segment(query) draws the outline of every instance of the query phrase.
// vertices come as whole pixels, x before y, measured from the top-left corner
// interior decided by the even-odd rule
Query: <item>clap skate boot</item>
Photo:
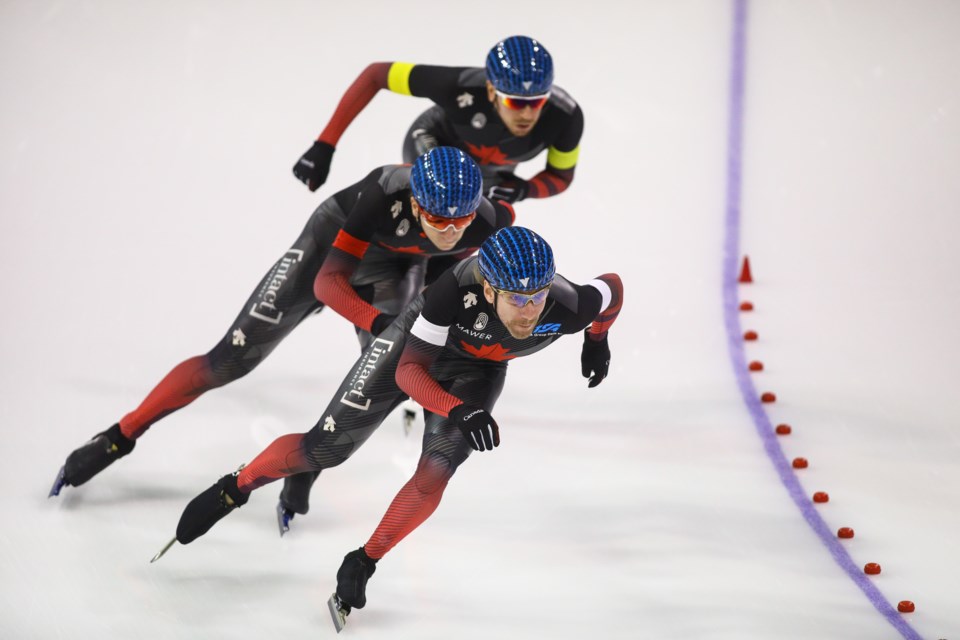
[[[220,478],[216,483],[193,499],[186,507],[179,520],[176,532],[176,540],[182,544],[187,544],[206,533],[220,520],[234,510],[246,504],[249,499],[249,493],[240,491],[237,484],[238,471]]]
[[[337,573],[337,589],[328,601],[328,606],[335,626],[338,633],[342,630],[346,622],[346,617],[353,608],[360,609],[364,607],[366,603],[365,589],[368,581],[375,571],[377,560],[369,558],[362,546],[357,550],[351,552],[346,555]]]
[[[135,447],[135,441],[124,436],[121,431],[119,424],[115,424],[107,430],[97,434],[88,442],[70,454],[57,476],[49,494],[50,497],[58,495],[64,486],[80,486],[102,471],[115,461],[129,454]]]
[[[284,477],[284,484],[276,510],[280,535],[282,536],[289,531],[291,521],[295,514],[306,514],[309,510],[309,499],[311,488],[320,474],[319,470],[300,473]]]
[[[346,607],[348,611],[352,608],[362,609],[366,603],[365,589],[368,581],[375,571],[377,560],[372,559],[366,554],[365,549],[362,547],[357,550],[351,552],[346,555],[337,573],[337,589],[336,593],[341,603]]]

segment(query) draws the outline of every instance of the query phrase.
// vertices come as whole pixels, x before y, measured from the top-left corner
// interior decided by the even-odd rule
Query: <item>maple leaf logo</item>
[[[510,164],[506,155],[498,146],[493,146],[489,147],[485,145],[476,146],[467,142],[466,145],[479,164],[486,164],[503,165]]]
[[[469,353],[475,357],[495,361],[503,361],[515,358],[515,355],[510,355],[509,350],[504,348],[501,344],[485,345],[478,347],[474,347],[461,340],[461,346]]]
[[[245,346],[245,341],[246,337],[242,330],[238,328],[232,334],[232,344],[235,346]]]
[[[332,415],[328,415],[325,419],[323,429],[324,431],[333,432],[336,430],[336,423]]]
[[[470,106],[472,106],[474,101],[473,97],[470,93],[466,92],[457,96],[457,101],[459,108],[464,108]]]

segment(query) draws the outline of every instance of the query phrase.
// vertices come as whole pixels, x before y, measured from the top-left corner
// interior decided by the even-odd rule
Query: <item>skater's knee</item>
[[[205,358],[208,364],[209,376],[208,384],[212,387],[222,386],[241,378],[253,371],[264,358],[252,351],[257,348],[247,349],[239,345],[234,345],[229,341],[223,341],[206,354]]]
[[[419,492],[425,495],[432,495],[438,491],[442,491],[455,471],[455,467],[449,458],[441,454],[431,453],[421,457],[417,470],[414,476],[414,485]]]
[[[321,421],[305,434],[303,442],[303,449],[305,453],[305,461],[309,466],[309,470],[317,471],[338,466],[347,460],[356,448],[351,441],[338,442],[333,424]]]

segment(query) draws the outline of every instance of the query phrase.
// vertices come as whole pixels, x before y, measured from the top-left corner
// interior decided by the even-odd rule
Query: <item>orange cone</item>
[[[751,272],[750,267],[749,258],[746,256],[744,256],[741,272],[739,278],[739,283],[752,283],[753,281]]]

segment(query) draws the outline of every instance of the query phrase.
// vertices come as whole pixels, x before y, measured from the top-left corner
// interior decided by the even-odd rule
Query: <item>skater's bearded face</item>
[[[476,216],[476,212],[457,218],[450,218],[434,215],[421,208],[415,199],[411,197],[412,212],[415,219],[419,221],[426,236],[437,248],[443,251],[449,250],[455,247]]]
[[[491,83],[487,81],[488,99],[492,102],[497,113],[510,133],[515,136],[520,137],[528,135],[533,129],[542,113],[543,107],[547,101],[549,94],[541,96],[513,96],[497,91]]]
[[[519,293],[499,290],[492,287],[485,279],[483,284],[485,300],[494,306],[494,310],[513,338],[518,339],[524,339],[530,337],[546,305],[549,290],[549,286],[536,292],[526,293]]]

